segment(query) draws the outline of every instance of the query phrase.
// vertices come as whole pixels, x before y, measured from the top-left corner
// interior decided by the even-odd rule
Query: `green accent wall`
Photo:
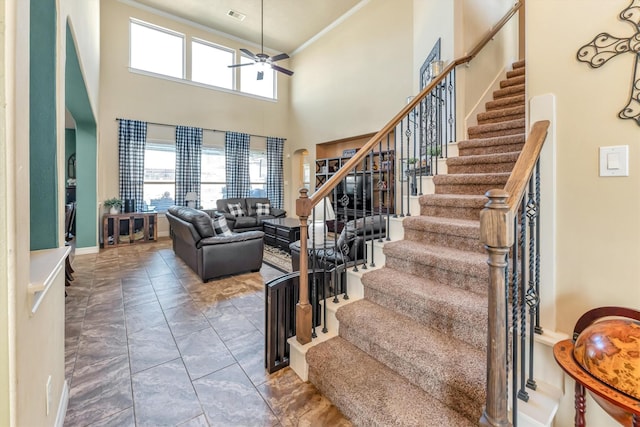
[[[65,186],[66,186],[69,178],[68,171],[68,161],[70,156],[76,153],[76,142],[75,129],[65,129],[65,158],[67,163],[65,163]]]
[[[76,248],[98,246],[97,181],[97,131],[96,122],[93,114],[72,33],[67,24],[66,37],[65,92],[65,105],[73,117],[76,124],[75,134],[76,176],[77,181],[76,190]]]
[[[29,125],[30,137],[29,141],[30,165],[30,250],[53,248],[58,246],[58,223],[59,215],[57,203],[58,190],[57,175],[57,140],[56,117],[56,26],[57,16],[55,0],[31,0],[30,5],[30,114]]]

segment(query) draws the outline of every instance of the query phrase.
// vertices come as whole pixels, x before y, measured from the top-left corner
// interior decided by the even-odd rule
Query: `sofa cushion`
[[[248,214],[246,215],[251,216],[256,216],[257,204],[258,203],[266,204],[270,204],[270,200],[267,198],[261,198],[249,197],[245,199],[245,201]]]
[[[256,202],[256,212],[257,216],[271,215],[270,214],[270,204],[268,203],[262,203],[258,202],[257,204]]]
[[[173,206],[169,208],[169,212],[173,215],[183,220],[192,224],[202,238],[211,237],[215,235],[210,216],[202,211],[191,208],[178,206]]]
[[[212,225],[217,236],[229,236],[233,234],[229,228],[227,224],[226,218],[223,216],[218,216],[211,219]]]
[[[229,213],[230,213],[236,217],[244,217],[246,214],[240,203],[231,203],[227,205],[228,207]]]

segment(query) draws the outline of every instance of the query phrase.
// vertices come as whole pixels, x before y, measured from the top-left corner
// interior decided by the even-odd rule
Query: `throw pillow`
[[[238,204],[228,204],[229,213],[235,216],[236,217],[240,217],[245,216],[245,213],[240,203],[236,203]]]
[[[224,216],[217,216],[211,220],[214,230],[216,235],[229,236],[233,235],[229,228]]]
[[[258,203],[260,202],[256,203],[256,213],[258,216],[269,215],[270,215],[270,204],[268,203]]]

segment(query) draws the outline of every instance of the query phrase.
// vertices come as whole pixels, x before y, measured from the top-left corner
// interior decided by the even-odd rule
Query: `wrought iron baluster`
[[[404,217],[404,185],[402,181],[404,177],[405,172],[404,167],[406,163],[406,160],[404,156],[404,145],[402,140],[402,136],[404,133],[404,119],[400,123],[400,137],[396,132],[396,146],[398,137],[400,140],[399,147],[400,145],[400,165],[401,181],[399,186],[400,188],[400,207],[401,207],[399,216],[396,213],[395,217]]]
[[[513,259],[511,263],[512,273],[512,282],[506,281],[507,285],[510,283],[510,289],[508,289],[507,295],[511,294],[511,301],[509,302],[511,306],[511,355],[510,359],[511,363],[512,383],[511,391],[514,410],[517,406],[516,404],[518,396],[518,342],[519,336],[518,332],[519,316],[518,310],[519,304],[519,267],[520,256],[519,249],[519,244],[514,244],[512,250]],[[518,225],[518,217],[516,214],[513,225],[516,237],[516,242],[519,242]],[[509,334],[509,328],[507,328],[507,334]]]
[[[519,234],[520,238],[519,241],[521,257],[520,264],[520,290],[519,288],[520,296],[519,304],[520,314],[520,345],[519,349],[520,363],[520,376],[518,398],[526,402],[530,397],[525,389],[526,379],[526,306],[524,284],[525,284],[527,263],[526,256],[526,242],[527,238],[526,233],[526,201],[527,195],[525,194],[519,206],[520,211]]]
[[[385,156],[382,149],[382,140],[380,140],[378,144],[378,157],[379,161],[378,174],[378,181],[377,185],[378,189],[378,196],[379,200],[378,207],[378,216],[380,223],[382,223],[383,217],[382,211],[384,204],[384,191],[383,187],[385,182],[385,178],[383,174],[383,162],[385,162]],[[380,233],[377,241],[382,242],[382,236]]]
[[[394,147],[393,156],[390,152],[390,135],[387,134],[386,142],[387,154],[387,166],[388,164],[387,179],[388,183],[387,188],[387,210],[386,214],[387,224],[385,233],[387,242],[390,240],[389,231],[390,224],[391,206],[393,206],[394,213],[394,217],[397,217],[397,209],[395,184],[397,179],[396,169],[395,146]]]
[[[411,197],[412,195],[411,186],[412,186],[411,182],[412,178],[411,169],[409,163],[410,158],[407,158],[407,176],[406,182],[407,204],[407,212],[406,216],[410,216]],[[409,117],[407,115],[407,127],[405,131],[406,141],[407,157],[410,155],[410,144],[412,132],[410,125]]]
[[[528,184],[527,216],[529,229],[529,270],[528,287],[526,295],[526,303],[529,309],[529,313],[530,317],[529,322],[530,331],[529,336],[529,378],[527,379],[526,386],[534,391],[537,387],[535,380],[533,378],[533,362],[535,315],[537,308],[539,299],[535,287],[535,269],[536,219],[538,215],[538,207],[535,201],[536,197],[534,190],[534,177],[531,177]]]
[[[369,268],[367,267],[366,252],[367,236],[366,221],[368,210],[367,189],[367,181],[368,167],[367,162],[368,158],[364,157],[362,165],[362,184],[363,182],[362,190],[363,200],[362,219],[364,228],[363,237],[364,240],[362,246],[362,265],[361,269],[366,270]],[[356,265],[357,263],[358,255],[356,252]]]
[[[540,226],[541,210],[541,184],[540,163],[540,159],[538,159],[535,169],[535,178],[536,198],[535,198],[538,211],[536,218],[536,239],[535,276],[535,285],[536,295],[540,298],[540,241],[541,243],[540,234],[541,230]],[[539,301],[538,303],[535,318],[535,333],[542,334],[543,330],[540,324],[540,318]]]

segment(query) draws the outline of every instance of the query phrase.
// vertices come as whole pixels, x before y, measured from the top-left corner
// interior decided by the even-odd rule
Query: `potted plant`
[[[118,214],[120,209],[123,205],[123,201],[121,199],[117,198],[112,198],[105,200],[103,203],[105,207],[109,208],[109,213],[113,215]]]

